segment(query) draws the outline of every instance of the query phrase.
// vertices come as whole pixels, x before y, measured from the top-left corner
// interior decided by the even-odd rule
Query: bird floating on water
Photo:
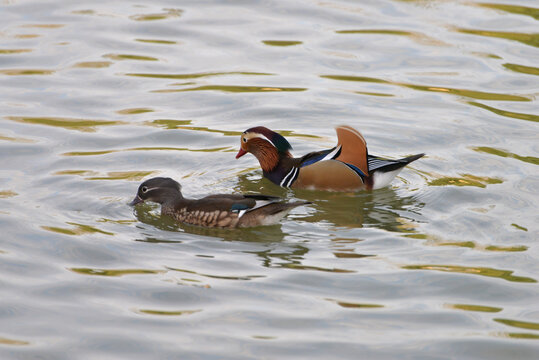
[[[368,154],[366,142],[360,132],[349,126],[340,126],[336,127],[338,142],[336,146],[330,149],[310,153],[298,158],[293,157],[290,152],[292,148],[289,142],[281,135],[263,126],[258,126],[246,130],[241,136],[240,142],[241,146],[235,158],[239,158],[247,153],[252,153],[258,160],[263,171],[263,175],[274,183],[280,186],[293,188],[338,191],[353,191],[378,189],[389,185],[392,181],[405,166],[425,155],[422,153],[395,160],[391,160]]]
[[[181,192],[181,184],[170,178],[157,177],[144,181],[139,187],[136,196],[129,205],[133,206],[146,201],[161,203],[161,214],[170,216],[181,223],[210,227],[230,228],[259,226],[276,224],[294,208],[298,206],[309,204],[307,201],[283,202],[279,197],[263,195],[221,194],[210,195],[200,199],[192,199],[184,198]]]

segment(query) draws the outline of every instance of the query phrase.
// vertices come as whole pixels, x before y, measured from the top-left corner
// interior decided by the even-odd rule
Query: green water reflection
[[[3,190],[1,191],[0,192],[0,198],[7,198],[14,197],[18,195],[19,194],[15,192],[10,190]]]
[[[17,137],[14,137],[4,136],[0,134],[0,140],[7,141],[9,141],[19,143],[33,143],[37,142],[35,140]]]
[[[482,100],[513,101],[531,101],[531,99],[527,97],[515,95],[486,92],[473,90],[435,86],[431,86],[411,84],[391,81],[375,78],[359,76],[341,75],[320,75],[320,77],[340,81],[351,81],[360,82],[377,83],[400,86],[420,91],[424,91],[441,93],[445,93]]]
[[[258,86],[251,86],[229,85],[205,85],[201,86],[183,89],[173,89],[155,90],[151,92],[160,93],[182,92],[193,91],[217,91],[237,93],[260,92],[294,92],[305,91],[308,89],[306,88],[280,87]]]
[[[203,277],[215,279],[230,280],[250,280],[260,278],[264,278],[267,276],[263,275],[249,275],[233,276],[227,275],[229,276],[222,275],[208,274],[200,273],[195,271],[184,269],[170,267],[166,267],[168,270],[191,274]],[[190,281],[194,281],[191,278]]]
[[[92,226],[70,222],[66,223],[73,226],[72,228],[67,228],[48,226],[41,226],[42,229],[49,231],[63,234],[68,235],[75,235],[92,234],[97,233],[112,236],[116,234],[110,232],[104,231]]]
[[[500,149],[489,147],[484,146],[482,147],[473,147],[472,150],[479,152],[486,153],[498,156],[503,157],[513,158],[524,162],[529,163],[536,165],[539,165],[539,158],[531,156],[522,156]]]
[[[148,61],[158,61],[159,59],[153,57],[129,54],[107,54],[102,57],[107,58],[114,60],[129,60]]]
[[[139,269],[106,269],[84,268],[67,268],[71,271],[79,274],[96,276],[119,277],[127,275],[155,274],[165,273],[167,271],[161,270]]]
[[[478,6],[498,10],[514,14],[530,16],[539,21],[539,9],[537,8],[530,7],[519,5],[502,4],[492,3],[480,3],[474,5]]]
[[[50,126],[57,127],[61,127],[65,129],[74,130],[85,132],[94,132],[98,126],[107,126],[125,124],[124,122],[118,121],[98,120],[94,120],[73,118],[51,117],[31,117],[9,116],[4,117],[9,120],[24,123]]]
[[[519,230],[526,231],[527,233],[528,229],[517,224],[513,223],[510,225],[512,226]]]
[[[160,13],[144,14],[133,15],[129,17],[131,20],[140,21],[149,21],[162,20],[180,17],[183,12],[183,10],[179,9],[174,9],[170,8],[172,9],[165,9],[165,12]]]
[[[539,116],[531,114],[513,112],[499,109],[480,103],[471,101],[467,104],[487,110],[501,116],[518,119],[532,121],[536,122],[539,121]]]
[[[34,50],[32,49],[0,49],[0,55],[6,55],[23,53],[30,52]]]
[[[63,27],[67,25],[64,24],[25,24],[27,25],[22,25],[22,27],[27,28],[34,28],[53,29],[58,29]]]
[[[495,318],[494,321],[510,326],[520,328],[534,330],[539,330],[539,323],[531,322],[527,322],[516,320],[511,319]]]
[[[496,335],[504,337],[512,338],[517,339],[525,339],[530,340],[539,339],[539,334],[523,333],[497,333]]]
[[[266,45],[273,46],[277,46],[282,47],[298,45],[304,43],[301,41],[293,41],[275,40],[263,40],[262,42]]]
[[[476,35],[487,37],[492,37],[516,41],[520,42],[527,45],[535,47],[539,47],[539,33],[528,34],[528,33],[509,32],[493,31],[482,30],[461,28],[456,28],[455,30],[461,33],[467,34]]]
[[[435,179],[428,182],[428,185],[433,186],[450,186],[448,185],[457,186],[470,186],[482,188],[486,188],[487,185],[494,184],[499,184],[503,183],[503,180],[497,178],[483,177],[473,175],[469,174],[464,174],[459,177],[439,177]]]
[[[507,270],[503,270],[491,268],[483,267],[471,267],[451,265],[438,265],[434,264],[432,265],[408,265],[402,266],[403,269],[414,270],[430,270],[446,272],[460,273],[477,275],[498,278],[513,282],[533,283],[537,283],[537,280],[527,277],[516,276],[512,275],[514,271]]]
[[[139,181],[148,176],[156,172],[154,171],[118,171],[114,172],[108,172],[106,176],[99,176],[85,178],[88,180],[120,180]]]
[[[73,67],[80,68],[89,68],[93,69],[98,68],[104,68],[108,67],[113,64],[112,62],[108,61],[88,61],[86,62],[79,62],[73,65]]]
[[[190,315],[202,311],[202,309],[192,310],[185,310],[167,311],[163,310],[141,309],[137,309],[136,312],[138,313],[151,315],[168,316],[175,316]]]
[[[157,44],[167,45],[171,45],[178,44],[178,42],[176,41],[165,40],[153,39],[141,39],[137,38],[139,39],[135,39],[135,41],[146,43]]]
[[[0,70],[0,74],[12,76],[38,75],[50,75],[55,73],[56,71],[55,70],[43,69],[3,69],[5,70]]]
[[[150,78],[167,79],[193,79],[209,77],[220,76],[238,75],[255,76],[270,76],[275,74],[270,73],[248,72],[209,72],[205,73],[179,74],[170,74],[148,73],[129,73],[123,74],[127,76]]]
[[[1,337],[0,338],[0,344],[5,345],[17,346],[30,345],[30,342],[21,340],[12,339]]]
[[[356,271],[339,268],[328,268],[316,266],[312,266],[300,264],[298,263],[293,262],[289,263],[286,263],[282,264],[281,263],[279,267],[288,269],[301,270],[311,270],[324,272],[339,273],[356,273]]]
[[[506,63],[502,65],[504,66],[504,67],[515,72],[534,75],[539,75],[539,68],[530,66],[519,65],[519,64]]]
[[[484,312],[495,313],[499,312],[503,310],[503,308],[497,307],[493,307],[480,305],[464,304],[448,304],[447,306],[454,309],[465,310],[465,311]]]
[[[192,120],[177,120],[159,119],[157,120],[149,121],[145,123],[145,124],[162,128],[169,129],[180,129],[196,131],[208,132],[213,133],[217,133],[221,134],[225,136],[239,136],[243,133],[239,131],[230,131],[226,130],[214,129],[206,127],[198,126],[191,126]]]
[[[406,234],[402,236],[409,238],[422,239],[427,240],[427,245],[444,246],[450,246],[463,247],[478,250],[488,251],[511,252],[519,252],[528,250],[528,247],[523,245],[509,246],[487,245],[478,244],[472,241],[446,241],[438,237],[430,235],[417,233],[415,234]]]
[[[326,300],[335,303],[340,306],[344,308],[363,309],[378,308],[382,308],[385,306],[383,305],[377,304],[357,303],[347,302],[329,298],[328,298],[324,300]]]
[[[127,115],[140,114],[150,112],[156,111],[150,108],[127,108],[129,109],[124,109],[116,111],[116,113],[123,115]]]

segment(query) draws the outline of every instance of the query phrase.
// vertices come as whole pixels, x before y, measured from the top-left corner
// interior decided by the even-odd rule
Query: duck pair
[[[338,139],[337,145],[330,149],[309,153],[296,159],[290,154],[291,145],[283,136],[265,127],[259,126],[246,130],[241,136],[240,142],[241,146],[235,158],[239,158],[248,153],[253,154],[259,161],[264,176],[277,185],[290,188],[335,191],[354,191],[378,189],[387,186],[406,165],[422,157],[423,153],[396,160],[390,160],[368,154],[366,142],[360,132],[349,126],[338,126],[336,130]],[[218,194],[198,199],[188,199],[183,197],[180,184],[172,179],[159,177],[150,179],[141,184],[135,198],[129,205],[135,205],[147,200],[162,204],[161,213],[172,217],[182,223],[211,227],[232,228],[276,224],[295,207],[308,204],[305,200],[286,203],[277,197],[262,195]]]

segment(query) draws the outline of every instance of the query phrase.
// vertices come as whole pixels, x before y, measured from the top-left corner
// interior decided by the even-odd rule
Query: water
[[[202,1],[31,1],[5,0],[0,3],[0,225],[0,357],[56,359],[151,358],[213,359],[309,358],[428,359],[535,359],[539,357],[538,145],[538,5],[532,1],[270,1],[248,2]],[[242,130],[261,124],[283,133],[293,145],[295,155],[334,146],[336,124],[350,124],[364,133],[371,153],[395,158],[424,151],[428,156],[407,167],[389,188],[363,193],[331,193],[281,190],[263,178],[254,156],[234,160]],[[179,180],[187,197],[222,192],[258,192],[314,202],[294,210],[280,225],[233,231],[182,226],[158,217],[158,207],[148,204],[134,210],[127,206],[142,179],[159,175]]]

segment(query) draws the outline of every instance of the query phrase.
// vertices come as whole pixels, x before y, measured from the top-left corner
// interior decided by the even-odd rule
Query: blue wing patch
[[[243,204],[236,203],[232,205],[230,209],[232,211],[238,211],[250,209],[248,208],[250,207],[244,204]]]
[[[343,162],[343,163],[355,172],[361,177],[361,178],[363,182],[366,175],[359,169],[359,168],[354,165]]]
[[[322,154],[320,155],[312,158],[306,161],[301,164],[301,167],[307,166],[317,162],[324,158],[327,154]]]

